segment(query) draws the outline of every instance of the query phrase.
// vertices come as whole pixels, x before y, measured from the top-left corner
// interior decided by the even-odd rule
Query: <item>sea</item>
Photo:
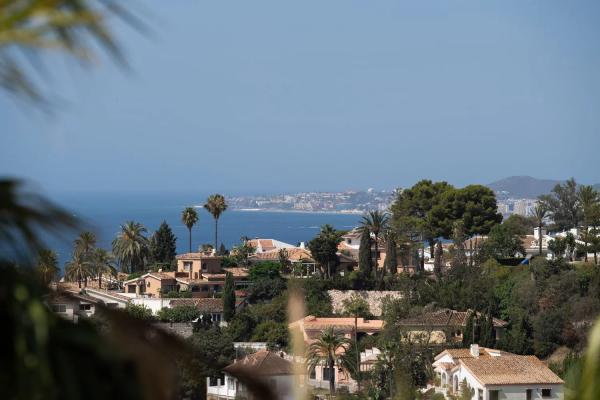
[[[120,226],[127,221],[139,222],[147,228],[149,237],[163,221],[167,221],[177,238],[177,253],[187,252],[189,248],[187,229],[180,219],[181,211],[188,206],[198,207],[199,221],[192,231],[192,249],[197,249],[201,244],[214,242],[214,221],[211,215],[201,207],[206,196],[155,194],[140,195],[116,194],[87,194],[63,196],[58,203],[81,221],[81,231],[88,230],[96,233],[98,246],[110,250],[112,241],[120,230]],[[222,242],[228,249],[239,243],[243,235],[252,238],[272,238],[294,245],[311,240],[319,232],[321,225],[328,224],[340,230],[348,230],[358,225],[361,218],[358,214],[260,211],[252,210],[228,210],[219,218],[219,246]],[[79,231],[70,231],[47,239],[47,245],[58,253],[61,268],[72,255],[73,242]]]

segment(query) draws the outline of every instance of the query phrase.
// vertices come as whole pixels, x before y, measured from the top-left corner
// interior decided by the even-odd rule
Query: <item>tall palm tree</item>
[[[112,243],[112,252],[119,263],[123,271],[132,272],[143,269],[146,261],[149,255],[149,239],[144,235],[148,230],[141,224],[133,221],[129,221],[121,226],[121,230]]]
[[[378,245],[380,235],[386,230],[389,224],[389,216],[387,212],[384,212],[377,210],[374,211],[371,211],[362,217],[361,224],[361,230],[369,229],[367,230],[375,235],[375,271],[379,270],[378,269],[378,260],[379,256]],[[382,274],[386,273],[382,270]]]
[[[588,185],[584,185],[579,188],[577,195],[582,214],[583,229],[584,233],[582,237],[584,241],[585,257],[585,262],[588,262],[588,243],[589,237],[588,232],[590,224],[594,218],[594,214],[597,214],[598,206],[600,200],[598,192],[593,187]]]
[[[73,252],[71,260],[65,264],[65,276],[68,280],[73,281],[77,281],[80,289],[83,280],[84,282],[84,286],[87,286],[87,278],[91,276],[92,272],[90,262],[86,260],[83,254],[77,252]]]
[[[111,253],[101,248],[97,248],[94,252],[93,256],[91,260],[91,264],[93,272],[97,278],[98,282],[99,288],[102,288],[102,275],[106,273],[116,278],[117,272],[115,263],[114,258]]]
[[[309,346],[306,358],[309,369],[315,368],[318,365],[324,363],[329,370],[329,378],[330,394],[332,397],[335,393],[335,368],[341,361],[341,355],[351,344],[349,340],[342,335],[336,332],[332,327],[328,327],[323,331],[318,339]]]
[[[96,245],[96,237],[94,233],[87,231],[80,233],[79,237],[74,241],[75,251],[81,253],[85,256],[91,256],[95,249]]]
[[[543,202],[538,202],[534,209],[534,218],[538,228],[538,234],[539,240],[538,238],[539,255],[542,256],[542,230],[544,223],[543,221],[546,216],[548,211],[546,206]]]
[[[188,228],[189,236],[189,252],[192,253],[192,229],[199,219],[197,211],[192,207],[188,207],[183,210],[181,216],[181,220],[184,225]]]
[[[218,194],[214,194],[209,196],[206,203],[203,207],[213,216],[215,223],[215,234],[214,249],[217,249],[218,237],[218,220],[223,212],[226,211],[228,206],[223,195]]]
[[[52,280],[57,275],[59,271],[57,254],[53,251],[49,249],[41,249],[38,253],[38,258],[37,269],[43,283],[45,285],[49,284]]]

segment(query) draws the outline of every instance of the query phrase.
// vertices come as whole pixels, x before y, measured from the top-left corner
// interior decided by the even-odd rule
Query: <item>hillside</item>
[[[489,187],[500,195],[499,197],[526,198],[535,198],[540,195],[549,193],[556,184],[564,182],[559,180],[543,179],[538,179],[528,176],[512,176],[491,183],[487,185]]]

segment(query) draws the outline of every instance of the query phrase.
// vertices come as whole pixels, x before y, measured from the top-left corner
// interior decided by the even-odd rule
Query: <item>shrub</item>
[[[127,312],[133,317],[144,320],[152,320],[155,318],[152,313],[151,309],[150,309],[143,305],[129,304],[126,309]]]
[[[158,317],[160,321],[167,322],[189,322],[199,317],[201,313],[196,307],[192,306],[185,305],[183,306],[178,306],[171,308],[162,308],[158,313]]]

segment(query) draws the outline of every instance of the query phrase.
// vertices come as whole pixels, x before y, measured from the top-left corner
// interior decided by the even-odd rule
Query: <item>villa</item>
[[[259,380],[270,388],[277,399],[288,400],[294,400],[294,389],[297,383],[297,377],[301,381],[303,380],[296,371],[301,371],[301,368],[296,367],[293,362],[287,360],[275,353],[265,350],[260,350],[255,353],[250,354],[241,359],[235,361],[231,364],[224,368],[224,380],[218,379],[214,382],[211,378],[207,378],[207,400],[236,399],[241,398],[251,400],[259,400],[250,393],[242,381],[235,377],[248,376]]]
[[[482,348],[475,344],[468,349],[447,349],[437,355],[432,365],[437,375],[437,382],[436,391],[446,394],[457,394],[468,389],[471,393],[470,398],[474,400],[498,400],[502,399],[545,400],[562,400],[564,396],[563,381],[535,356],[529,356],[517,355],[494,349]]]
[[[443,309],[435,311],[423,313],[413,317],[403,319],[397,322],[398,327],[402,330],[408,333],[409,337],[414,340],[419,340],[429,344],[456,343],[462,342],[464,330],[468,320],[474,312],[473,310],[459,311],[448,309]],[[493,317],[493,323],[496,339],[500,339],[508,325],[507,322]],[[480,312],[475,315],[479,318],[484,317]]]
[[[94,315],[96,306],[98,300],[92,297],[80,294],[68,292],[52,292],[46,299],[46,303],[53,312],[66,319],[76,322],[81,318],[85,318]]]

